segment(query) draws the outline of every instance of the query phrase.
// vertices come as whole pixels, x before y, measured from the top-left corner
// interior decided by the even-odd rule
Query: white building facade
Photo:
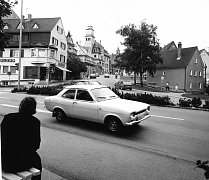
[[[4,31],[10,35],[9,43],[5,50],[0,53],[0,81],[1,85],[16,85],[18,82],[18,73],[20,72],[20,84],[23,85],[30,83],[37,83],[41,81],[50,82],[48,81],[54,80],[61,81],[66,79],[66,74],[68,70],[66,69],[67,59],[67,41],[64,30],[61,18],[34,18],[33,20],[31,15],[29,15],[28,18],[23,20],[22,29],[21,63],[20,71],[17,69],[19,62],[19,53],[20,23],[20,19],[4,19],[5,26]]]

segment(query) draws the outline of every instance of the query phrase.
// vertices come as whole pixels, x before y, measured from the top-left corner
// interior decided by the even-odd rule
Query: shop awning
[[[63,71],[71,72],[73,72],[67,69],[62,67],[56,66],[57,68]]]

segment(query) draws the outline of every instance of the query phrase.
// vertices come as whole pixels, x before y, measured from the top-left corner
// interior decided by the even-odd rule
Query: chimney
[[[177,60],[180,60],[182,51],[182,45],[180,41],[178,44],[178,49]]]
[[[28,22],[30,22],[32,18],[32,15],[30,14],[28,14]]]

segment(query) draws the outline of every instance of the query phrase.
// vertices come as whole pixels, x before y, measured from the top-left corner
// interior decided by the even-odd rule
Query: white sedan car
[[[106,86],[100,85],[72,85],[64,88],[59,94],[52,96],[46,97],[44,101],[45,106],[48,110],[52,112],[52,116],[55,117],[59,121],[67,119],[67,117],[80,119],[90,121],[101,123],[105,124],[108,130],[112,132],[118,132],[125,126],[129,126],[137,124],[151,116],[149,115],[150,109],[150,105],[145,103],[134,101],[122,99],[116,95],[113,91]]]

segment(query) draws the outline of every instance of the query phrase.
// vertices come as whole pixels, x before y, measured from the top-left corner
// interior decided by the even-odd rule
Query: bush
[[[59,86],[42,86],[44,87],[34,86],[30,87],[27,92],[29,94],[35,94],[50,95],[55,95],[59,93],[62,89],[62,86],[58,85]]]
[[[206,100],[204,106],[203,104],[203,108],[209,109],[209,100]]]
[[[154,96],[151,94],[143,93],[145,94],[137,93],[138,94],[131,93],[127,93],[123,94],[123,92],[119,92],[116,88],[111,89],[120,97],[124,99],[132,100],[146,103],[151,104],[160,105],[164,106],[162,105],[174,105],[171,101],[169,97],[167,96],[162,97],[160,96]]]
[[[192,99],[192,103],[191,101],[193,107],[197,108],[198,107],[202,104],[202,102],[200,98],[193,97],[195,98]]]
[[[13,90],[11,90],[12,93],[21,92],[27,92],[28,90],[28,88],[26,87],[22,87],[19,89],[15,87]]]
[[[180,98],[179,101],[179,106],[182,107],[192,107],[192,100],[190,99],[187,100],[186,98]]]

